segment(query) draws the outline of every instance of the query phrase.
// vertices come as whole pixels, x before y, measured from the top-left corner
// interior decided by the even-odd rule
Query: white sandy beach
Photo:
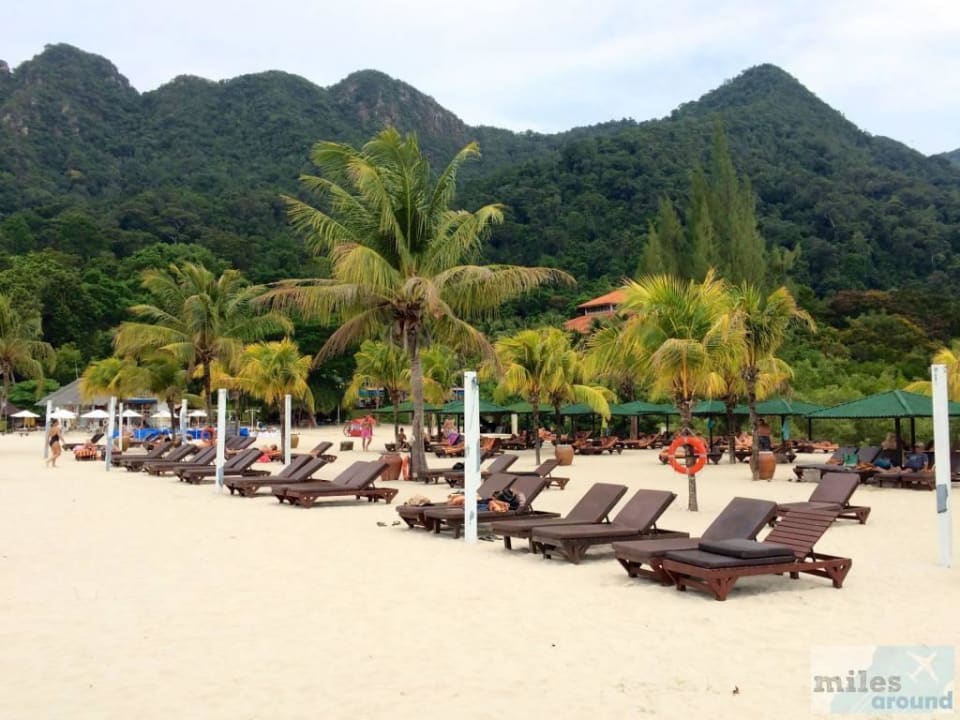
[[[817,546],[819,551],[853,558],[853,567],[841,591],[819,578],[758,577],[742,579],[726,602],[628,577],[607,547],[595,548],[581,565],[529,556],[523,541],[507,552],[500,542],[471,545],[397,525],[394,505],[322,501],[311,510],[279,505],[271,495],[246,500],[172,479],[103,468],[102,462],[76,462],[68,451],[55,471],[43,468],[41,436],[3,436],[0,446],[0,719],[348,718],[809,718],[810,650],[814,645],[960,644],[960,570],[939,568],[934,493],[862,486],[854,500],[874,508],[867,525],[838,521]],[[595,480],[676,491],[679,496],[658,524],[696,534],[736,495],[790,501],[806,499],[814,486],[786,481],[791,469],[779,465],[774,482],[750,482],[748,466],[711,465],[699,475],[700,513],[686,511],[686,480],[658,463],[653,451],[628,451],[619,456],[579,457],[560,474],[573,478],[565,490],[546,490],[535,507],[565,513]],[[377,458],[389,430],[378,428],[371,453],[346,452],[318,475],[329,479],[354,460]],[[398,482],[397,505],[414,493],[444,499],[447,487]],[[343,439],[337,427],[303,432],[300,448]],[[516,467],[533,468],[533,451],[524,451]]]

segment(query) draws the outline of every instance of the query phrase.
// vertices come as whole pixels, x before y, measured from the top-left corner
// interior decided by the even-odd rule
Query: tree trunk
[[[756,410],[756,375],[752,372],[748,372],[745,382],[747,389],[749,416],[752,432],[752,442],[750,466],[751,466],[752,480],[759,480],[759,447],[757,427],[758,425],[758,418]]]
[[[174,438],[180,433],[182,433],[182,428],[179,427],[179,419],[175,412],[175,399],[168,397],[167,400],[167,408],[171,418],[171,427]]]
[[[419,479],[427,468],[424,446],[423,429],[424,417],[423,379],[419,345],[415,331],[407,333],[407,351],[410,357],[411,379],[411,393],[414,407],[413,418],[411,457],[410,470],[412,478]]]
[[[212,382],[209,363],[203,362],[202,381],[205,406],[205,410],[207,414],[207,422],[211,423],[213,418],[212,403]]]
[[[400,451],[399,434],[399,412],[397,407],[399,398],[399,391],[387,391],[389,394],[393,408],[394,432],[394,443],[396,444],[398,453]]]
[[[736,445],[736,436],[734,424],[735,422],[734,413],[735,401],[729,400],[725,403],[726,407],[729,461],[730,464],[736,464],[737,460],[735,453]]]
[[[539,404],[535,399],[531,404],[533,423],[535,428],[534,433],[535,460],[538,467],[541,463],[541,442],[539,430]]]
[[[692,399],[685,399],[677,403],[677,408],[680,413],[681,419],[681,433],[684,435],[692,435],[692,408],[693,404]],[[698,511],[698,507],[696,478],[696,474],[688,474],[688,511]]]

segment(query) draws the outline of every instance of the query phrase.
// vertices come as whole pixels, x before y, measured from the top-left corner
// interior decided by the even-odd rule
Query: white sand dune
[[[393,505],[323,501],[310,510],[279,505],[270,495],[247,500],[169,479],[105,469],[101,463],[77,462],[66,452],[55,471],[42,466],[42,437],[0,437],[0,718],[158,718],[456,718],[810,717],[810,647],[816,645],[959,644],[960,570],[939,568],[934,493],[865,487],[857,491],[856,502],[874,507],[867,526],[843,520],[829,530],[817,549],[855,560],[842,591],[821,578],[744,578],[724,604],[694,591],[683,593],[626,575],[607,548],[595,548],[581,565],[529,556],[525,548],[507,552],[499,542],[471,545],[389,524],[397,520]],[[566,512],[594,480],[673,490],[679,494],[659,525],[698,533],[734,495],[790,501],[806,499],[813,486],[786,481],[790,469],[780,465],[774,482],[750,482],[747,466],[711,466],[700,475],[700,513],[686,512],[686,480],[658,463],[654,451],[632,451],[619,456],[579,457],[562,473],[573,478],[565,491],[549,490],[535,504],[542,509]],[[377,458],[387,431],[379,428],[372,453],[346,452],[320,475],[329,478],[353,460]],[[443,499],[446,488],[399,482],[398,502],[417,492]],[[336,428],[303,433],[302,447],[321,439],[342,440]],[[530,450],[516,464],[534,467]]]

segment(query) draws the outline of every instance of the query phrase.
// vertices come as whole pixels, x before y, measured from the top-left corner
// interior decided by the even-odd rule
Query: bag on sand
[[[409,506],[428,506],[432,505],[432,501],[428,497],[421,495],[414,495],[406,500],[402,505]]]

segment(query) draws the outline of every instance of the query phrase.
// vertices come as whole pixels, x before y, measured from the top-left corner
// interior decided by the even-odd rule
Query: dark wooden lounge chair
[[[96,431],[88,441],[82,442],[63,443],[61,446],[63,450],[74,450],[85,445],[95,445],[103,438],[104,434],[102,431]]]
[[[137,471],[142,468],[144,461],[158,459],[174,449],[174,445],[173,441],[165,441],[156,445],[148,453],[132,454],[128,454],[117,456],[111,455],[111,464],[115,466],[120,466],[124,467],[129,471]]]
[[[872,508],[866,506],[852,506],[849,501],[860,482],[859,476],[853,473],[843,472],[830,472],[824,474],[817,486],[811,494],[808,501],[779,504],[776,511],[778,517],[789,511],[800,510],[826,510],[837,509],[839,518],[855,519],[861,524],[865,524]]]
[[[447,507],[447,503],[437,503],[429,505],[401,505],[396,508],[397,513],[410,528],[420,527],[432,531],[435,522],[424,517],[424,512],[430,508]],[[509,487],[515,481],[515,476],[506,474],[495,474],[485,479],[477,490],[481,498],[490,498],[496,493]]]
[[[477,523],[489,522],[510,517],[529,517],[535,515],[541,518],[549,518],[558,517],[559,513],[549,513],[534,511],[531,505],[546,485],[546,481],[536,476],[516,477],[510,486],[510,490],[522,495],[524,499],[522,504],[517,509],[504,512],[497,512],[481,510],[477,512]],[[433,533],[438,534],[445,528],[453,531],[454,538],[460,537],[465,520],[465,511],[463,507],[426,507],[424,511],[425,521],[432,522]]]
[[[577,565],[591,546],[609,544],[616,541],[636,540],[645,538],[688,537],[689,533],[657,529],[656,522],[677,496],[673,492],[642,489],[637,491],[609,524],[591,524],[534,528],[532,533],[533,551],[542,553],[544,558],[550,558],[554,552],[559,552],[567,559]]]
[[[813,547],[838,516],[838,510],[796,510],[787,513],[772,531],[761,542],[746,540],[701,540],[697,550],[668,551],[663,561],[662,569],[681,591],[691,587],[712,593],[717,601],[724,601],[739,578],[746,576],[789,573],[796,580],[801,572],[831,579],[834,588],[840,588],[852,565],[851,559],[815,553]]]
[[[173,460],[167,460],[163,458],[156,460],[151,460],[144,463],[143,468],[146,472],[152,475],[162,475],[168,473],[172,473],[179,469],[183,469],[191,466],[197,468],[206,466],[213,462],[216,456],[216,447],[211,446],[200,448],[193,446],[195,451],[189,459]]]
[[[755,539],[760,530],[775,516],[776,503],[764,500],[734,497],[699,537],[655,539],[613,543],[613,549],[617,559],[631,577],[646,576],[665,584],[673,582],[662,569],[662,562],[667,552],[677,550],[697,550],[700,540],[745,539]]]
[[[326,455],[327,451],[333,446],[333,443],[328,441],[321,441],[306,453],[291,453],[292,458],[296,458],[302,456],[324,457],[328,463],[334,462],[337,456],[333,455]]]
[[[501,454],[493,459],[493,461],[485,468],[481,468],[481,478],[486,478],[492,475],[506,472],[519,457],[512,454]],[[442,475],[448,484],[452,487],[463,487],[465,474],[463,468],[445,470]]]
[[[369,503],[383,499],[389,504],[399,491],[394,488],[376,488],[374,482],[387,467],[384,461],[361,461],[361,467],[355,469],[346,482],[310,482],[272,487],[273,493],[280,503],[286,502],[303,507],[312,507],[318,499],[352,496],[357,499],[366,498]],[[277,491],[279,487],[285,488],[281,495]]]
[[[598,455],[608,451],[611,455],[615,452],[622,453],[623,445],[617,436],[607,436],[594,443],[586,443],[579,446],[577,452],[586,455]]]
[[[541,517],[535,518],[516,518],[494,521],[491,526],[493,533],[503,536],[504,548],[512,549],[512,538],[528,538],[529,548],[533,552],[532,533],[535,528],[571,525],[596,524],[608,521],[608,515],[626,492],[628,488],[624,485],[604,483],[596,483],[590,488],[565,517],[560,517],[545,519]]]
[[[252,467],[259,459],[261,452],[258,448],[246,448],[225,461],[223,469],[224,474],[249,476],[256,475],[265,476],[271,474],[265,470],[253,470]],[[209,481],[214,481],[217,473],[215,465],[199,467],[178,469],[176,473],[181,481],[193,484],[197,484]]]
[[[315,457],[309,454],[303,454],[293,458],[290,464],[276,474],[270,475],[234,475],[224,473],[224,485],[230,490],[231,495],[237,494],[243,497],[254,497],[261,487],[283,484],[287,485],[310,481],[313,474],[329,462],[324,456]]]
[[[553,470],[559,466],[559,460],[555,458],[550,458],[541,463],[537,468],[529,471],[518,471],[511,468],[511,473],[515,475],[535,475],[547,480],[547,489],[555,485],[561,489],[565,489],[566,485],[570,479],[563,477],[556,477],[552,476]]]
[[[814,470],[819,471],[819,477],[825,472],[843,471],[844,466],[843,463],[846,457],[857,453],[858,448],[850,446],[837,448],[831,455],[827,463],[810,463],[795,465],[793,470],[799,482],[804,481],[804,470]]]

